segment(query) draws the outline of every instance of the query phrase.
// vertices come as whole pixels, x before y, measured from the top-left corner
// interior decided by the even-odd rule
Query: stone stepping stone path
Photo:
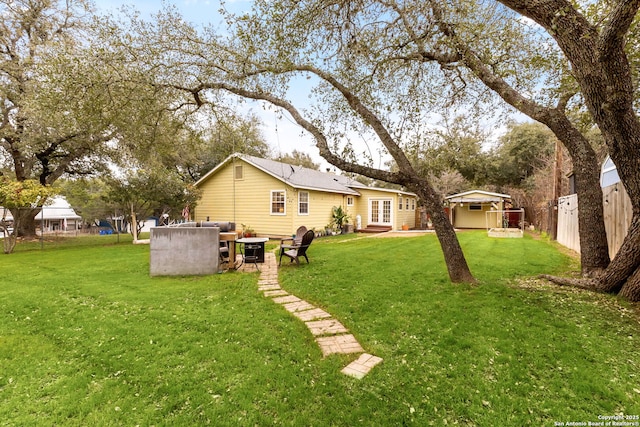
[[[351,363],[340,371],[346,375],[359,379],[364,378],[368,372],[384,359],[367,353],[347,329],[347,328],[325,311],[289,293],[279,286],[276,257],[274,253],[265,253],[265,262],[261,266],[258,287],[265,297],[269,297],[277,304],[281,305],[296,317],[305,323],[316,340],[324,357],[333,354],[360,354],[359,358]],[[253,269],[248,269],[245,271],[256,271],[252,265]]]

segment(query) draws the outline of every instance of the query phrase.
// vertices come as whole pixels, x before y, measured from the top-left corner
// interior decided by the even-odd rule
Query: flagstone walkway
[[[383,360],[382,358],[366,353],[353,335],[348,332],[347,328],[325,311],[289,293],[280,287],[278,279],[278,267],[275,253],[265,253],[265,263],[259,265],[260,275],[258,287],[265,297],[271,298],[274,303],[282,305],[289,312],[305,323],[316,340],[324,356],[337,353],[348,354],[360,354],[359,358],[351,363],[340,371],[345,374],[360,379],[365,377],[369,371]],[[255,272],[257,267],[253,264],[243,264],[238,270],[248,272]]]

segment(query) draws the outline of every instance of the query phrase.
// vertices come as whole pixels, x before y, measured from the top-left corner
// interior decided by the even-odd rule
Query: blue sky
[[[98,0],[97,5],[100,10],[112,10],[124,5],[132,6],[146,17],[148,17],[162,9],[164,4],[172,5],[176,7],[188,21],[197,25],[211,23],[215,24],[220,22],[221,18],[218,12],[220,8],[220,2],[217,0],[166,0],[162,1],[158,0]],[[247,0],[235,0],[237,1],[226,2],[225,6],[231,10],[241,10],[250,8],[251,2]]]
[[[261,118],[263,125],[263,134],[275,154],[282,154],[291,153],[294,149],[309,154],[315,162],[321,164],[321,171],[330,165],[320,157],[313,138],[294,122],[287,113],[278,114],[271,109],[264,109],[259,102],[247,102],[243,108],[246,112],[250,112]],[[155,13],[161,10],[165,4],[173,6],[182,14],[186,21],[198,26],[205,26],[211,24],[215,27],[224,28],[222,18],[219,12],[221,5],[220,0],[96,0],[98,9],[102,11],[115,11],[124,5],[131,6],[140,12],[144,18],[149,18]],[[304,108],[309,89],[309,82],[302,81],[302,86],[296,87],[289,92],[295,106],[300,109]],[[231,12],[236,13],[250,10],[253,0],[226,0],[224,4],[226,9]],[[378,141],[372,141],[370,148],[374,151],[368,151],[373,155],[376,162],[375,166],[384,168],[384,161],[390,156],[381,156],[377,153]],[[360,147],[355,148],[359,152],[369,150],[364,142]],[[523,115],[518,114],[514,115],[519,121],[527,120]],[[361,138],[357,135],[352,135],[355,145]],[[502,126],[497,129],[497,134],[501,134],[504,130]]]
[[[322,164],[322,170],[329,166],[319,155],[313,139],[308,134],[301,136],[302,130],[287,114],[281,119],[277,119],[275,111],[265,111],[259,103],[255,102],[247,102],[248,110],[258,116],[263,122],[263,134],[275,154],[280,153],[284,154],[291,153],[294,149],[309,154],[315,162]],[[221,6],[219,0],[97,0],[97,6],[100,11],[116,12],[123,6],[131,6],[142,14],[142,18],[149,18],[154,14],[162,9],[165,4],[175,6],[187,21],[197,26],[205,26],[211,23],[215,27],[221,24],[222,20],[219,10]],[[252,4],[252,0],[234,0],[225,2],[225,7],[232,12],[241,12],[245,10],[249,10]]]

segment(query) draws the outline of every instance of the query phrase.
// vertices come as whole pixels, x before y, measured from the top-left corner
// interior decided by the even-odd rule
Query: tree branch
[[[600,58],[606,58],[619,49],[623,48],[625,36],[629,29],[640,6],[640,0],[624,0],[616,4],[614,9],[610,15],[610,19],[604,27],[601,33],[599,43],[601,50]]]
[[[404,185],[407,183],[404,175],[381,170],[346,161],[339,156],[333,153],[329,146],[327,139],[323,132],[308,120],[304,118],[297,108],[287,101],[278,97],[263,92],[246,90],[242,88],[225,83],[204,83],[194,88],[190,88],[172,85],[172,88],[192,93],[200,93],[206,90],[223,90],[242,97],[250,99],[266,101],[275,106],[282,108],[290,114],[296,123],[311,134],[316,141],[316,145],[319,150],[322,157],[332,164],[345,171],[359,174],[392,183]]]

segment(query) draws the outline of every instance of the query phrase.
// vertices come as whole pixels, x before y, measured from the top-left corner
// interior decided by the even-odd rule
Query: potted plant
[[[242,224],[243,232],[243,237],[255,237],[255,233],[253,229],[248,225]]]
[[[334,207],[332,209],[332,223],[337,229],[343,233],[347,233],[349,231],[348,226],[349,220],[349,216],[345,210],[340,206]]]

